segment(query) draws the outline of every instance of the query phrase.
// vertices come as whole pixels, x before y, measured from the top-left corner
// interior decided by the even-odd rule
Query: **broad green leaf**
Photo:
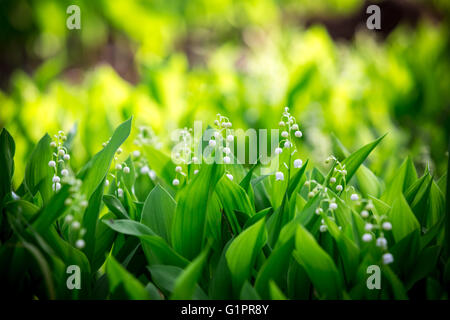
[[[272,251],[272,252],[259,271],[256,278],[255,284],[255,288],[261,297],[265,299],[270,299],[270,291],[268,285],[270,280],[272,280],[279,284],[282,283],[286,283],[287,279],[286,278],[292,251],[294,246],[294,237],[291,240],[286,242]]]
[[[387,184],[387,187],[381,198],[385,202],[389,205],[391,205],[397,197],[408,189],[417,179],[417,174],[412,160],[408,157],[403,163],[395,176],[391,182]]]
[[[257,256],[266,242],[267,234],[265,227],[265,219],[261,220],[245,230],[232,241],[226,253],[226,259],[232,278],[233,290],[235,295],[238,295],[244,282],[249,277]]]
[[[290,221],[292,221],[292,216],[295,214],[289,210],[289,201],[286,193],[280,207],[274,211],[267,221],[268,238],[268,242],[271,247],[273,247],[278,239],[278,237],[283,227]]]
[[[32,203],[24,200],[18,199],[20,200],[15,200],[9,201],[4,205],[5,209],[10,212],[17,216],[23,215],[27,221],[31,221],[33,219],[37,212],[39,212],[40,208]]]
[[[54,193],[52,189],[52,178],[54,174],[54,170],[48,165],[52,158],[52,149],[50,145],[52,140],[48,134],[46,134],[40,140],[32,152],[26,167],[24,181],[27,188],[33,196],[39,191],[45,204],[47,203]]]
[[[188,265],[189,261],[180,255],[171,248],[161,237],[157,236],[144,235],[139,237],[141,241],[144,252],[150,265],[155,264],[164,264],[178,266],[183,268]]]
[[[427,210],[426,223],[426,227],[430,227],[436,224],[445,213],[445,199],[444,195],[439,188],[436,183],[433,181],[430,189],[428,206]]]
[[[220,200],[216,192],[214,192],[207,208],[207,218],[206,237],[214,240],[214,244],[220,246],[220,251],[222,247],[222,226],[223,228],[222,219],[222,209]]]
[[[310,298],[310,291],[311,283],[305,270],[303,266],[298,263],[295,258],[291,258],[288,269],[287,276],[287,294],[290,299],[299,300],[305,300]]]
[[[201,275],[201,273],[205,266],[208,256],[209,251],[209,247],[206,247],[200,255],[196,258],[187,266],[176,280],[171,298],[173,300],[187,300],[192,298],[196,288],[197,282]]]
[[[437,182],[439,189],[443,192],[441,193],[446,194],[447,178],[447,173],[442,176],[441,176]]]
[[[257,163],[253,165],[239,184],[247,193],[249,193],[249,189],[251,186],[251,181],[253,174],[254,170],[259,166],[260,162],[258,161]]]
[[[176,208],[176,202],[166,190],[158,183],[153,190],[149,194],[144,204],[141,217],[141,222],[151,228],[156,234],[160,236],[168,242],[170,242],[171,229],[173,216]]]
[[[413,231],[420,228],[419,223],[410,208],[407,202],[402,194],[399,194],[393,203],[392,208],[388,215],[390,220],[392,224],[392,231],[394,238],[396,242],[400,241],[401,239]]]
[[[319,293],[321,297],[329,299],[339,299],[342,295],[342,282],[341,277],[333,261],[330,257],[319,245],[311,234],[300,225],[297,228],[294,256],[297,260],[304,268],[314,286]]]
[[[106,264],[106,273],[108,278],[110,290],[111,294],[121,285],[129,299],[138,300],[143,300],[149,298],[149,294],[145,288],[137,279],[115,260],[113,256],[110,256]]]
[[[369,196],[369,199],[373,201],[372,202],[374,206],[374,210],[373,210],[376,215],[380,217],[383,216],[387,216],[391,208],[389,205],[375,197]]]
[[[176,285],[177,280],[183,272],[183,269],[175,266],[169,265],[153,265],[147,267],[150,272],[153,281],[158,287],[166,296],[170,296],[174,289]],[[192,299],[206,299],[207,297],[201,288],[196,284]]]
[[[370,196],[379,197],[382,192],[382,186],[378,178],[370,169],[363,165],[356,171],[356,177],[358,181],[358,184],[363,195],[367,197]]]
[[[149,282],[145,288],[149,294],[151,300],[161,300],[164,298],[160,291],[158,289],[153,283]]]
[[[226,244],[223,249],[220,256],[219,261],[216,266],[213,275],[210,285],[209,291],[209,295],[211,299],[218,300],[232,299],[233,297],[232,279],[230,270],[227,263],[226,254],[230,244],[234,240],[229,240]]]
[[[152,235],[150,236],[156,235],[150,228],[143,224],[132,220],[122,219],[118,219],[114,220],[101,220],[106,224],[112,229],[120,233],[139,237],[145,235]]]
[[[108,172],[116,152],[122,143],[126,140],[129,135],[131,130],[132,117],[117,127],[107,145],[100,151],[96,154],[91,159],[80,171],[76,176],[83,181],[81,191],[87,198],[90,198],[93,192],[97,189],[99,185],[105,178]]]
[[[126,210],[123,206],[119,199],[112,195],[105,195],[107,194],[103,195],[103,201],[110,211],[116,216],[121,219],[130,219],[130,218]]]
[[[287,300],[287,299],[283,292],[282,292],[274,281],[270,280],[269,283],[270,294],[271,300]]]
[[[149,162],[150,167],[155,171],[157,176],[163,179],[166,183],[170,183],[173,179],[176,165],[172,162],[170,157],[159,150],[150,145],[146,145],[143,149],[146,156]]]
[[[177,207],[173,218],[172,231],[172,244],[174,249],[183,256],[188,259],[192,259],[200,253],[205,237],[207,206],[210,200],[216,184],[223,175],[224,171],[223,166],[215,163],[211,165],[204,164],[201,168],[199,172],[189,184],[178,193],[177,202]]]
[[[302,185],[301,181],[302,181],[304,174],[308,164],[309,160],[307,160],[302,166],[297,172],[295,172],[289,183],[287,194],[289,194],[288,195],[289,200],[294,193],[294,192],[299,189]]]
[[[373,172],[363,164],[361,164],[360,169],[356,171],[356,176],[360,188],[362,193],[366,196],[372,196],[377,197],[381,194],[382,188],[381,183]],[[333,133],[331,136],[333,148],[333,151],[336,157],[341,161],[342,161],[351,154],[344,146],[336,136]]]
[[[416,263],[413,268],[409,273],[408,280],[405,285],[408,290],[418,281],[424,278],[429,275],[435,270],[436,270],[438,258],[440,253],[441,247],[439,246],[434,246],[423,249],[416,260]]]
[[[0,209],[2,204],[2,200],[4,199],[5,195],[11,193],[12,189],[12,179],[14,171],[14,164],[15,144],[13,139],[7,130],[3,128],[0,134],[0,182]]]
[[[383,275],[388,281],[392,289],[393,295],[394,295],[394,299],[399,300],[407,300],[408,298],[406,290],[402,283],[395,274],[389,267],[390,266],[383,265],[381,271]]]
[[[223,176],[217,184],[216,188],[216,192],[221,202],[223,209],[232,229],[233,233],[236,234],[241,231],[241,227],[236,217],[235,210],[244,213],[247,217],[247,219],[254,215],[254,209],[252,206],[247,194],[244,189],[229,179],[227,176]]]
[[[245,281],[242,287],[242,289],[240,295],[240,300],[261,300],[261,297],[259,296],[257,291],[251,285],[248,281]]]
[[[115,231],[110,228],[104,223],[99,222],[101,223],[97,223],[95,234],[96,235],[95,246],[95,251],[93,256],[93,260],[91,260],[91,267],[92,271],[98,270],[104,263],[106,258],[106,254],[110,252],[117,234]],[[114,217],[113,213],[109,213],[101,218],[106,220]]]
[[[69,194],[70,185],[64,185],[49,202],[46,206],[39,211],[35,216],[36,218],[32,224],[33,229],[38,233],[40,233],[46,230],[64,213],[66,208],[65,201]]]
[[[91,264],[94,258],[96,237],[95,231],[96,232],[97,223],[101,207],[103,191],[104,187],[104,183],[101,183],[98,187],[94,192],[89,200],[88,205],[83,216],[82,224],[86,232],[84,238],[86,245],[84,251]]]
[[[385,134],[372,142],[364,146],[346,158],[341,162],[343,166],[344,165],[347,172],[346,181],[349,182],[357,170],[368,156],[373,150],[381,141],[386,135]],[[336,174],[335,174],[337,181],[338,184],[341,180],[341,176]]]
[[[327,226],[327,229],[332,237],[335,239],[338,249],[344,268],[344,278],[348,284],[352,283],[352,279],[355,277],[359,262],[359,249],[356,244],[349,239],[337,226],[332,220],[327,217],[323,217]]]

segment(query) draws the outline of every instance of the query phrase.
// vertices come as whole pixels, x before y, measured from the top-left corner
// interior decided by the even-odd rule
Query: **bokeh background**
[[[142,125],[152,128],[166,150],[170,148],[170,131],[178,127],[191,126],[196,119],[212,124],[217,112],[229,116],[235,128],[276,128],[284,106],[289,106],[301,125],[305,137],[299,145],[301,153],[317,165],[333,152],[331,136],[335,135],[348,149],[353,150],[385,133],[390,133],[369,160],[371,169],[381,177],[392,176],[399,164],[408,155],[412,157],[420,173],[428,164],[437,177],[445,173],[447,163],[450,121],[450,47],[449,32],[450,2],[446,0],[363,1],[359,0],[196,0],[182,1],[160,0],[0,0],[0,126],[9,129],[16,141],[16,171],[14,179],[16,186],[20,184],[27,158],[35,144],[45,132],[69,131],[76,126],[77,134],[72,156],[74,169],[80,168],[88,158],[101,149],[101,144],[109,138],[115,126],[133,114],[135,136]],[[367,6],[374,3],[381,7],[381,30],[369,30],[365,27]],[[67,6],[77,4],[81,10],[81,30],[67,30]],[[133,136],[127,141],[126,150],[133,151]]]

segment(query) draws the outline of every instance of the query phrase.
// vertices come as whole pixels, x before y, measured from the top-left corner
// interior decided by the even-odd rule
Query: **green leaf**
[[[415,283],[420,280],[431,274],[436,269],[439,256],[441,248],[440,246],[433,246],[428,248],[423,249],[416,260],[416,263],[410,273],[408,277],[408,281],[406,283],[406,287],[409,291]]]
[[[398,195],[402,193],[407,191],[407,190],[417,179],[417,174],[413,164],[412,160],[408,157],[403,163],[394,178],[387,186],[388,186],[382,196],[381,199],[389,205],[391,205]]]
[[[170,242],[171,236],[172,219],[176,208],[176,202],[164,188],[158,183],[153,190],[149,194],[144,204],[141,216],[141,222],[149,227],[157,234],[163,238],[168,242]]]
[[[8,211],[19,217],[22,213],[23,215],[27,221],[31,221],[35,216],[36,213],[39,212],[40,208],[32,203],[21,199],[17,200],[8,201],[4,206],[6,209]]]
[[[377,197],[381,194],[382,188],[381,183],[373,172],[363,164],[361,164],[360,169],[356,171],[356,176],[361,191],[366,197],[370,195]],[[350,155],[350,153],[344,146],[336,136],[332,133],[331,138],[332,138],[333,152],[337,158],[341,161]]]
[[[158,177],[163,179],[167,183],[171,183],[175,171],[175,164],[171,160],[171,158],[159,150],[150,145],[145,145],[143,149],[151,167],[155,172]]]
[[[96,231],[97,223],[101,207],[102,198],[104,186],[102,182],[94,192],[89,200],[88,205],[84,214],[82,224],[86,231],[84,238],[86,245],[84,251],[88,258],[91,263],[94,259],[95,248],[96,236]]]
[[[378,178],[370,169],[363,165],[356,172],[356,177],[358,181],[358,184],[363,195],[367,197],[369,196],[380,197],[382,190],[382,186]]]
[[[171,298],[173,300],[187,300],[192,298],[195,292],[197,282],[205,265],[208,255],[209,251],[209,247],[206,247],[200,255],[195,259],[187,266],[176,280]]]
[[[262,298],[266,299],[270,299],[270,294],[269,281],[272,280],[279,284],[283,282],[286,283],[286,277],[288,269],[292,251],[294,247],[294,238],[292,238],[291,241],[288,241],[278,247],[273,251],[260,269],[257,275],[255,283],[255,288]]]
[[[169,246],[161,237],[157,236],[151,236],[147,235],[145,236],[140,236],[141,241],[144,252],[150,265],[155,264],[162,264],[173,265],[178,266],[183,268],[188,265],[189,261],[180,255]]]
[[[261,297],[259,296],[257,291],[251,285],[248,281],[245,281],[242,287],[242,289],[240,295],[240,300],[261,300]]]
[[[177,280],[183,272],[183,269],[175,266],[169,265],[153,265],[146,268],[150,271],[150,273],[153,281],[158,287],[166,296],[170,296],[174,290]],[[206,299],[207,297],[201,288],[196,284],[192,299]]]
[[[345,235],[337,226],[334,221],[325,216],[324,219],[327,226],[327,229],[332,237],[335,239],[341,259],[343,264],[344,270],[344,278],[348,284],[352,283],[351,279],[352,280],[356,275],[359,262],[359,254],[360,254],[358,246]]]
[[[92,271],[98,270],[104,263],[106,258],[106,254],[110,252],[111,249],[117,234],[115,231],[110,228],[104,223],[97,223],[95,234],[96,238],[95,243],[95,251],[93,255],[93,259],[91,261],[91,267]],[[114,216],[111,212],[102,217],[101,221],[113,218]]]
[[[232,278],[233,291],[235,295],[239,295],[242,286],[244,282],[249,277],[257,256],[266,242],[267,234],[265,227],[265,219],[261,219],[261,220],[245,230],[232,241],[226,253],[226,259]]]
[[[32,225],[33,229],[38,233],[41,233],[49,228],[53,223],[57,219],[64,213],[66,208],[65,203],[66,198],[69,196],[70,185],[64,185],[63,186],[50,201],[50,202],[35,215],[36,217]]]
[[[372,142],[364,146],[346,158],[341,162],[343,166],[344,165],[347,172],[346,181],[349,182],[357,170],[368,156],[373,150],[381,141],[386,135],[385,134]],[[336,185],[340,182],[342,178],[341,175],[334,174],[337,180]]]
[[[103,201],[110,211],[116,216],[121,219],[130,219],[130,218],[126,210],[123,206],[119,199],[118,199],[113,195],[103,195]]]
[[[93,192],[97,189],[99,185],[105,178],[108,172],[116,152],[122,143],[126,140],[129,135],[131,130],[132,117],[118,126],[107,145],[103,149],[93,156],[93,157],[81,170],[77,175],[77,178],[83,181],[81,192],[88,198],[90,198]]]
[[[278,287],[274,281],[270,280],[269,283],[270,292],[271,300],[287,300],[286,296],[283,293]]]
[[[253,174],[254,170],[259,166],[260,162],[258,161],[257,163],[253,165],[239,184],[245,191],[245,192],[249,193],[249,189],[251,186],[251,181]]]
[[[387,265],[383,265],[382,268],[382,273],[388,281],[392,289],[393,295],[394,295],[394,299],[399,300],[407,300],[408,298],[405,287],[404,287],[402,283],[391,269]]]
[[[332,299],[339,299],[342,295],[342,284],[341,277],[333,261],[330,257],[319,245],[310,233],[300,225],[297,227],[296,238],[296,243],[294,253],[295,258],[304,268],[314,286],[323,298]]]
[[[233,233],[236,234],[241,231],[241,227],[236,216],[235,211],[240,211],[238,212],[244,213],[247,219],[253,216],[255,213],[250,200],[247,194],[242,187],[230,180],[227,176],[223,176],[217,184],[216,188],[216,192],[221,202],[224,211],[230,225]]]
[[[292,194],[302,186],[301,182],[305,171],[309,161],[308,159],[303,165],[294,175],[291,179],[289,183],[287,194],[289,199],[291,198]]]
[[[25,177],[24,181],[27,188],[33,196],[39,191],[45,204],[46,204],[53,195],[52,184],[52,179],[54,172],[52,168],[48,164],[52,159],[52,149],[50,145],[52,140],[48,134],[47,134],[42,137],[33,151],[27,164],[25,172]]]
[[[13,139],[7,130],[3,128],[0,135],[0,182],[0,208],[5,195],[11,193],[12,189],[12,179],[14,171],[14,164],[15,144]]]
[[[189,184],[178,193],[177,206],[173,219],[172,232],[172,245],[175,250],[188,259],[191,259],[200,253],[205,238],[206,220],[207,206],[210,200],[215,187],[217,183],[224,173],[222,166],[215,163],[211,165],[205,164],[201,167],[199,172]]]
[[[106,264],[106,273],[108,278],[110,290],[111,294],[120,287],[123,288],[129,299],[138,300],[149,299],[149,294],[145,288],[137,279],[115,260],[113,256],[110,256]]]
[[[419,223],[410,208],[406,200],[402,194],[399,194],[393,204],[388,216],[392,224],[392,231],[395,241],[397,242],[399,241],[413,231],[420,228]]]

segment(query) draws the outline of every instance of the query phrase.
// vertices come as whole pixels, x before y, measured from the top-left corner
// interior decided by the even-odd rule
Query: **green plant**
[[[45,299],[276,299],[404,299],[411,297],[435,299],[448,298],[449,268],[449,250],[447,174],[435,180],[428,168],[420,178],[410,158],[404,161],[393,180],[384,183],[363,163],[384,136],[350,154],[336,138],[332,139],[336,155],[327,159],[328,166],[325,175],[317,168],[292,158],[291,145],[282,144],[290,152],[276,152],[280,165],[276,175],[263,175],[258,163],[249,168],[233,163],[194,163],[187,161],[179,168],[161,150],[143,142],[125,161],[118,161],[123,154],[120,147],[130,134],[133,121],[129,119],[117,128],[109,141],[76,174],[70,170],[71,136],[60,131],[53,142],[47,134],[40,140],[28,162],[23,182],[17,189],[13,189],[15,143],[7,130],[3,129],[0,136],[0,209],[0,275],[3,291],[12,296]],[[382,278],[381,290],[369,290],[366,284],[367,268],[372,265],[380,265]],[[80,267],[81,289],[68,290],[66,269],[70,264]],[[287,135],[282,132],[282,138],[300,137],[296,122],[287,113]],[[226,149],[232,140],[225,133]],[[223,127],[221,117],[215,125]],[[232,125],[225,119],[227,129]]]

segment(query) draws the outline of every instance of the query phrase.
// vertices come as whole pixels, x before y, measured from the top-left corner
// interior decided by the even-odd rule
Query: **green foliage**
[[[3,151],[0,161],[7,166],[1,188],[3,195],[0,225],[0,278],[12,295],[50,299],[304,299],[407,299],[419,294],[428,298],[447,298],[444,278],[448,258],[445,248],[447,214],[445,210],[445,182],[433,178],[428,169],[420,178],[409,157],[398,169],[398,174],[390,181],[383,181],[364,164],[372,151],[381,141],[381,137],[350,154],[341,144],[342,158],[335,158],[324,175],[311,161],[291,170],[289,179],[278,181],[264,175],[258,166],[233,168],[236,177],[231,181],[226,165],[215,163],[195,164],[199,171],[195,174],[190,167],[179,185],[167,186],[176,173],[170,158],[161,151],[151,150],[154,158],[143,155],[126,155],[120,167],[118,158],[123,151],[120,147],[131,132],[131,119],[120,125],[104,148],[91,158],[79,173],[62,176],[60,190],[43,188],[54,176],[47,169],[51,153],[49,135],[45,136],[37,146],[25,173],[25,185],[16,190],[10,183],[13,170],[14,141],[5,129],[1,133],[0,146]],[[66,288],[66,268],[70,265],[80,266],[82,291],[72,291]],[[368,265],[380,265],[382,275],[382,288],[376,292],[366,287]],[[261,202],[261,193],[284,192],[280,202],[273,197]],[[148,179],[154,186],[145,193],[138,179]],[[144,162],[149,168],[159,168],[153,179],[147,170],[141,170]],[[420,292],[426,283],[432,283],[435,289]],[[145,194],[144,203],[138,200],[137,193]],[[338,183],[344,184],[343,190],[335,190]],[[378,244],[383,238],[387,244]],[[258,203],[262,210],[255,210]]]

